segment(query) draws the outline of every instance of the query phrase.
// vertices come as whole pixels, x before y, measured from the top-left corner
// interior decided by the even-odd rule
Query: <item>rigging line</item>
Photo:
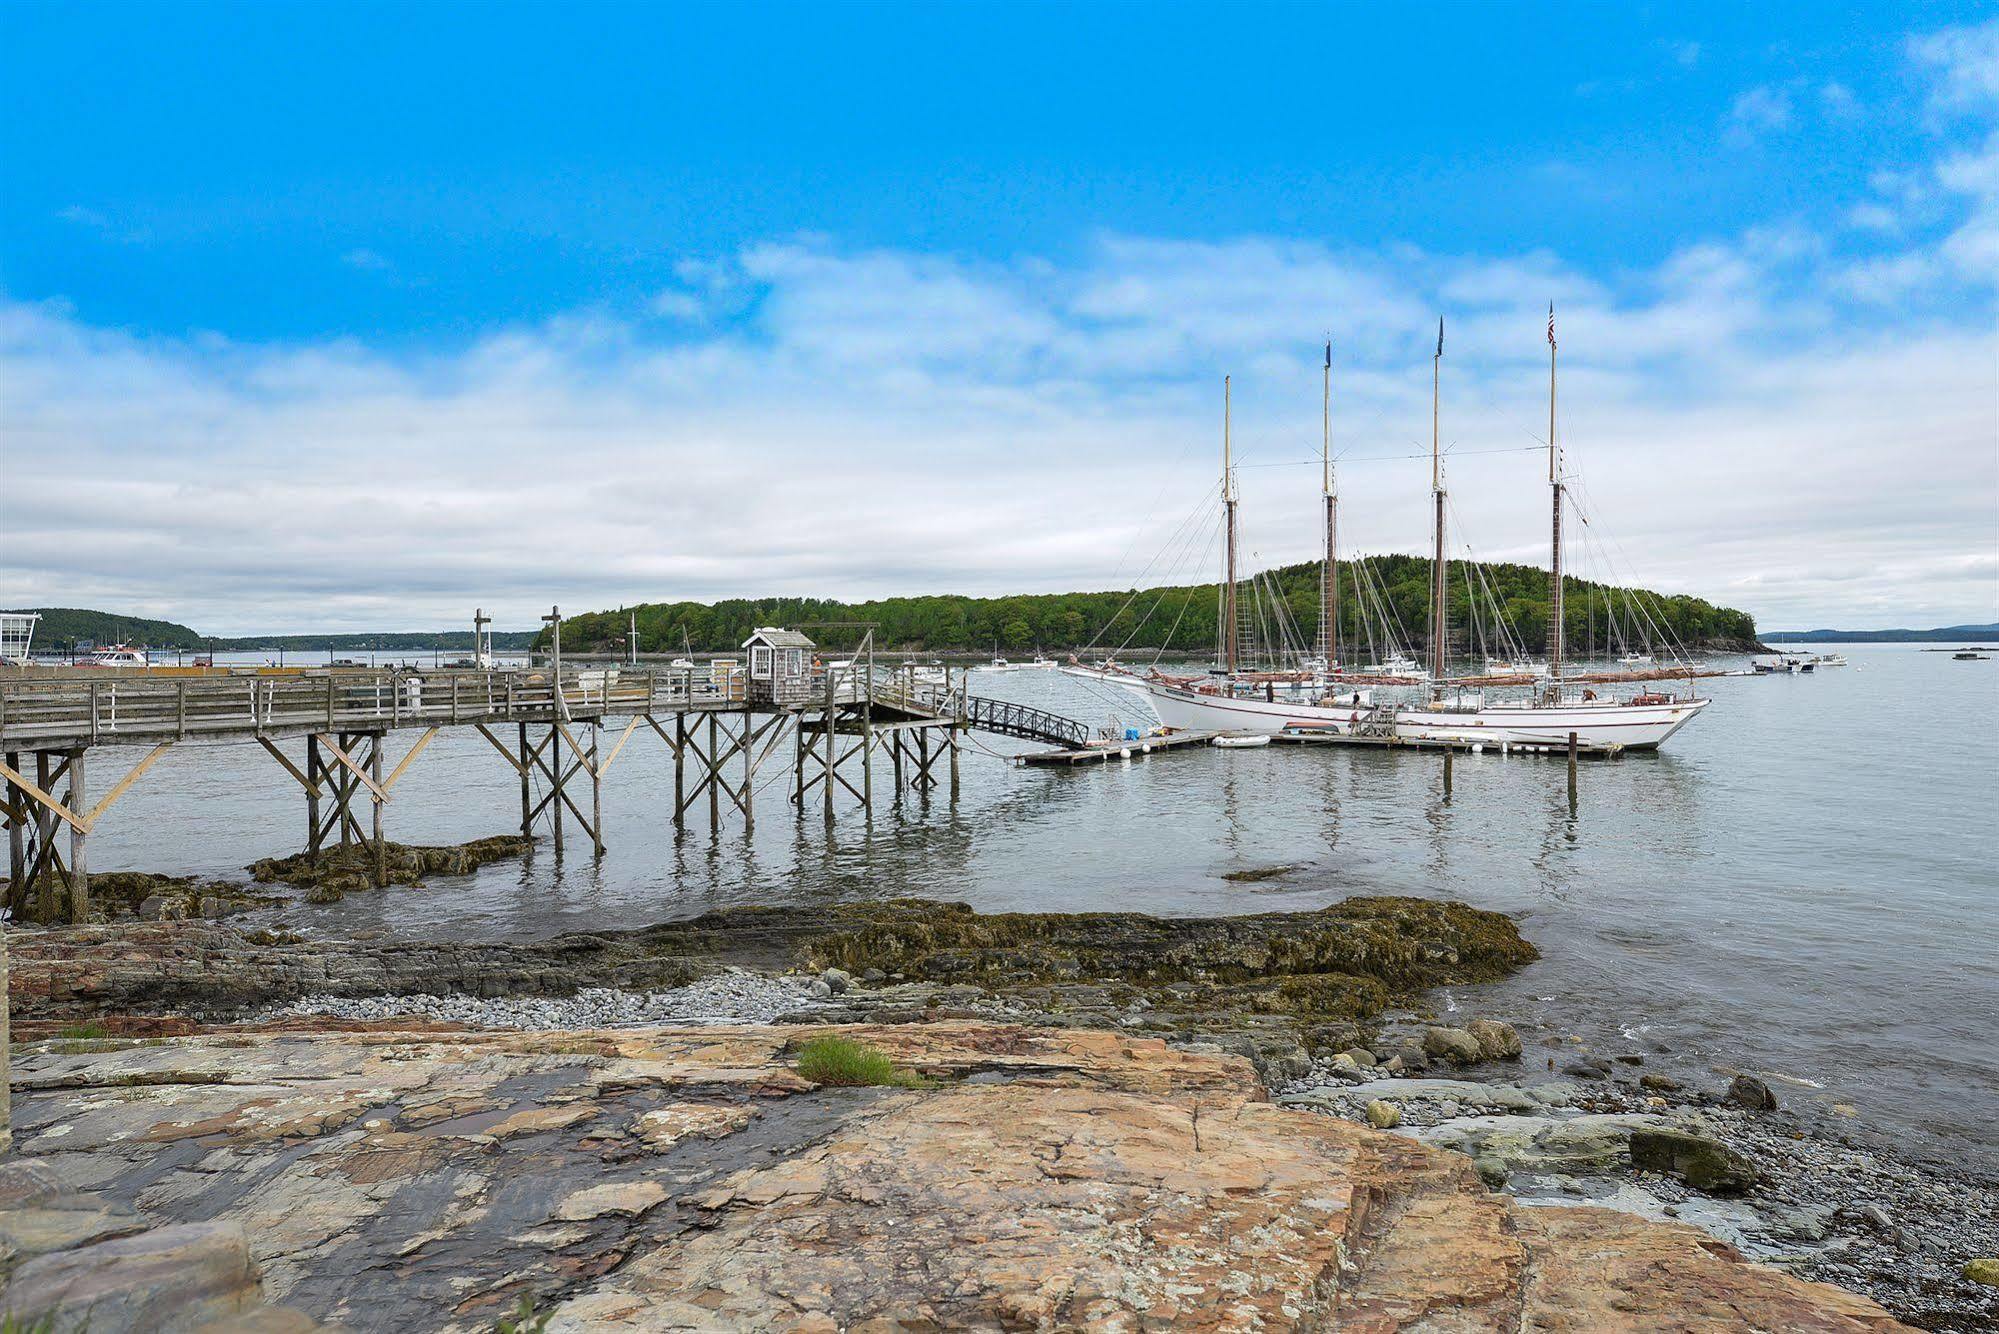
[[[1134,582],[1140,584],[1156,563],[1163,551],[1171,548],[1181,533],[1189,528],[1208,505],[1210,496],[1217,493],[1220,485],[1219,481],[1211,484],[1199,502],[1190,509],[1164,545],[1138,574]],[[1135,586],[1126,599],[1083,647],[1086,652],[1096,648],[1100,639],[1115,625],[1117,621],[1145,589]]]
[[[1532,453],[1546,451],[1543,443],[1536,445],[1482,449],[1465,449],[1445,448],[1442,452],[1449,457],[1469,457],[1516,453]],[[1397,461],[1412,459],[1428,459],[1431,453],[1426,449],[1418,453],[1347,456],[1337,460],[1343,464],[1354,462]],[[1237,469],[1254,469],[1320,466],[1323,461],[1316,457],[1304,460],[1291,460],[1235,465]]]
[[[1121,653],[1130,647],[1133,641],[1156,612],[1169,592],[1173,591],[1172,585],[1160,587],[1151,607],[1144,617],[1136,624],[1119,645],[1115,653]],[[1201,530],[1191,530],[1183,543],[1181,554],[1169,569],[1176,572],[1184,564],[1193,539]],[[1219,520],[1209,526],[1209,548],[1214,544]],[[1125,607],[1120,609],[1116,616],[1121,616],[1129,606],[1129,598]],[[1115,624],[1118,617],[1114,616],[1111,625]],[[1139,594],[1134,590],[1133,599]],[[1098,638],[1102,637],[1101,631]]]

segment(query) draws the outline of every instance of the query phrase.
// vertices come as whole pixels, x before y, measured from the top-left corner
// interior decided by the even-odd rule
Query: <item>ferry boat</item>
[[[144,650],[121,644],[98,649],[74,665],[85,668],[103,669],[108,668],[145,668],[150,665],[148,657]]]
[[[1556,436],[1556,349],[1552,306],[1548,329],[1550,360],[1548,475],[1553,501],[1550,585],[1551,631],[1546,677],[1530,698],[1488,699],[1483,692],[1450,685],[1446,662],[1448,566],[1445,555],[1446,494],[1442,477],[1439,421],[1442,321],[1433,366],[1433,545],[1428,664],[1420,679],[1429,686],[1428,698],[1380,707],[1357,692],[1348,698],[1325,694],[1313,701],[1283,698],[1268,673],[1246,672],[1239,658],[1237,500],[1230,440],[1230,379],[1225,376],[1222,493],[1224,558],[1218,662],[1207,676],[1174,676],[1157,671],[1130,675],[1129,686],[1146,694],[1163,723],[1178,729],[1276,733],[1288,728],[1390,736],[1408,740],[1537,747],[1566,745],[1571,736],[1590,748],[1657,749],[1711,703],[1689,691],[1683,696],[1649,688],[1622,698],[1561,680],[1565,647],[1562,520],[1565,488]],[[1320,617],[1323,659],[1333,661],[1338,641],[1337,491],[1330,450],[1330,343],[1324,367],[1322,465],[1325,540]],[[1391,658],[1380,666],[1417,667]]]

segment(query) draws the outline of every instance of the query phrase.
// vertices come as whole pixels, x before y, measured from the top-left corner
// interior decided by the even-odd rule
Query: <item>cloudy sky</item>
[[[1046,591],[1120,586],[1170,570],[1177,531],[1215,483],[1223,374],[1232,374],[1248,549],[1270,564],[1314,556],[1321,343],[1332,338],[1346,541],[1361,550],[1422,550],[1434,325],[1447,318],[1442,430],[1459,543],[1490,557],[1542,560],[1547,304],[1557,305],[1563,365],[1561,431],[1595,569],[1751,610],[1766,629],[1999,620],[1999,28],[1986,5],[1245,7],[129,6],[21,3],[0,9],[0,605],[80,605],[175,618],[217,634],[458,625],[477,603],[522,628],[546,608],[739,595]]]

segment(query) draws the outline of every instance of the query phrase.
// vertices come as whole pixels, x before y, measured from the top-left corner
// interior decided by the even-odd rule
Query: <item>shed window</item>
[[[784,663],[784,669],[786,676],[795,677],[803,675],[804,657],[803,650],[798,648],[793,648],[785,650]]]
[[[772,651],[768,646],[758,645],[751,649],[751,675],[757,679],[769,679],[771,675]]]

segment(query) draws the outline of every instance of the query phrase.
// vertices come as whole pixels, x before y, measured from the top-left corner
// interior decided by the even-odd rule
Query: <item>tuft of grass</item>
[[[828,1035],[807,1040],[798,1050],[795,1067],[801,1076],[816,1083],[833,1086],[880,1086],[906,1088],[926,1087],[926,1081],[912,1072],[900,1068],[886,1055],[877,1049],[849,1039]]]
[[[495,1334],[543,1334],[553,1314],[553,1309],[539,1309],[535,1300],[531,1294],[522,1294],[512,1312],[507,1316],[501,1318],[495,1327]]]
[[[87,1021],[61,1027],[56,1034],[59,1039],[72,1040],[87,1040],[102,1039],[110,1036],[109,1031],[105,1026],[94,1021]]]

